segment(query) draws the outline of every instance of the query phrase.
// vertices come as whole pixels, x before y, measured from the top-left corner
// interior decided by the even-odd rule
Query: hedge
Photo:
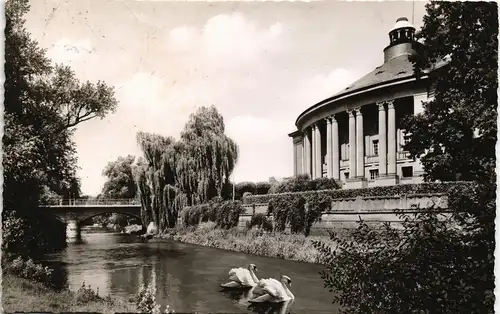
[[[196,226],[201,222],[206,222],[210,221],[215,222],[217,227],[225,229],[229,229],[238,225],[239,217],[244,211],[244,209],[240,201],[224,201],[219,198],[215,198],[208,203],[188,207],[184,207],[180,215],[184,226]]]
[[[323,178],[323,177],[311,180],[308,175],[301,175],[276,183],[269,189],[269,194],[274,194],[292,192],[310,191],[332,189],[339,189],[340,187],[334,179],[330,178]]]
[[[249,196],[243,199],[243,204],[267,204],[274,198],[278,196],[297,194],[303,194],[308,195],[318,193],[329,195],[333,199],[353,198],[362,197],[390,196],[409,195],[447,193],[452,188],[458,185],[468,185],[472,182],[462,181],[457,181],[453,182],[433,183],[403,184],[391,186],[382,186],[360,189],[349,189],[327,190],[296,192],[279,193],[275,194],[259,195],[255,195]]]

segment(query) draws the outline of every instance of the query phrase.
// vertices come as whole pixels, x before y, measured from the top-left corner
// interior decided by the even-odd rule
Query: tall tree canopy
[[[498,15],[496,2],[447,2],[435,1],[426,6],[427,11],[422,28],[417,35],[425,45],[415,62],[416,71],[420,72],[425,68],[429,68],[438,61],[448,58],[449,62],[434,75],[430,75],[435,87],[435,98],[424,104],[424,112],[411,118],[408,129],[412,134],[407,148],[415,156],[420,156],[425,170],[425,179],[430,180],[472,180],[484,178],[493,178],[495,174],[495,148],[497,128],[497,95],[498,81],[497,77],[498,59]]]
[[[4,215],[20,215],[19,211],[23,210],[19,230],[4,228],[4,243],[12,241],[9,250],[21,246],[40,247],[49,242],[46,237],[47,225],[37,227],[40,223],[40,218],[27,217],[28,213],[33,213],[41,197],[45,195],[74,196],[79,193],[79,182],[76,176],[76,164],[75,147],[72,137],[74,127],[84,121],[103,116],[115,110],[117,103],[114,97],[114,91],[104,83],[81,83],[70,68],[62,65],[52,65],[46,54],[30,36],[24,26],[24,16],[29,10],[28,0],[10,0],[5,3],[6,24],[5,31],[5,78],[3,156],[4,178]],[[9,239],[10,235],[18,240]],[[14,224],[6,224],[12,228]]]
[[[133,170],[135,159],[131,154],[125,157],[120,157],[115,161],[109,162],[103,171],[103,175],[108,178],[103,187],[102,194],[105,198],[124,199],[131,198],[135,198],[137,190],[133,174]]]
[[[237,144],[224,134],[225,128],[222,116],[217,111],[213,105],[212,107],[202,107],[192,114],[181,134],[180,140],[176,141],[171,137],[163,137],[159,135],[140,132],[137,137],[140,146],[144,154],[145,160],[141,170],[137,171],[136,178],[143,206],[143,217],[146,222],[153,220],[158,223],[160,230],[168,226],[172,227],[176,224],[178,210],[182,208],[185,204],[192,205],[203,203],[217,196],[221,196],[229,184],[229,178],[235,166],[238,156]]]

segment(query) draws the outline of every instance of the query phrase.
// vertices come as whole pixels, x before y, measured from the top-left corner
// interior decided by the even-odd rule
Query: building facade
[[[417,81],[413,64],[408,57],[417,53],[421,46],[415,39],[415,29],[406,18],[399,18],[389,33],[390,44],[384,49],[384,63],[339,93],[312,106],[300,114],[296,121],[297,130],[289,135],[293,140],[294,175],[307,174],[312,178],[326,177],[333,178],[348,188],[353,188],[421,182],[423,178],[423,169],[419,161],[411,159],[408,152],[404,150],[405,140],[405,132],[402,121],[408,116],[422,112],[422,103],[432,97],[427,70]]]

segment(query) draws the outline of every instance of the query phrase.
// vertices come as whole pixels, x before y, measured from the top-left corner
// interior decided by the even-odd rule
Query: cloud
[[[280,51],[276,39],[283,31],[283,25],[278,22],[260,29],[256,23],[248,19],[241,13],[235,12],[230,14],[219,14],[209,19],[202,28],[198,28],[186,26],[181,26],[173,29],[168,33],[167,44],[167,49],[174,52],[185,53],[190,53],[186,62],[190,64],[200,64],[215,71],[224,68],[241,67],[257,60],[264,54],[276,53]]]

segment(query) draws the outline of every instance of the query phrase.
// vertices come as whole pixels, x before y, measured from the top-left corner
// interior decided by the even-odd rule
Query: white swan
[[[248,269],[242,268],[234,268],[230,270],[228,274],[230,281],[224,284],[221,284],[221,287],[226,288],[240,288],[255,287],[259,281],[254,272],[257,272],[257,267],[253,264],[249,264]]]
[[[287,301],[295,299],[294,295],[292,293],[288,288],[287,284],[291,286],[291,280],[288,276],[282,275],[280,281],[272,278],[268,279],[261,279],[256,287],[252,290],[252,298],[248,301],[251,303],[257,303],[270,302],[275,303]]]

